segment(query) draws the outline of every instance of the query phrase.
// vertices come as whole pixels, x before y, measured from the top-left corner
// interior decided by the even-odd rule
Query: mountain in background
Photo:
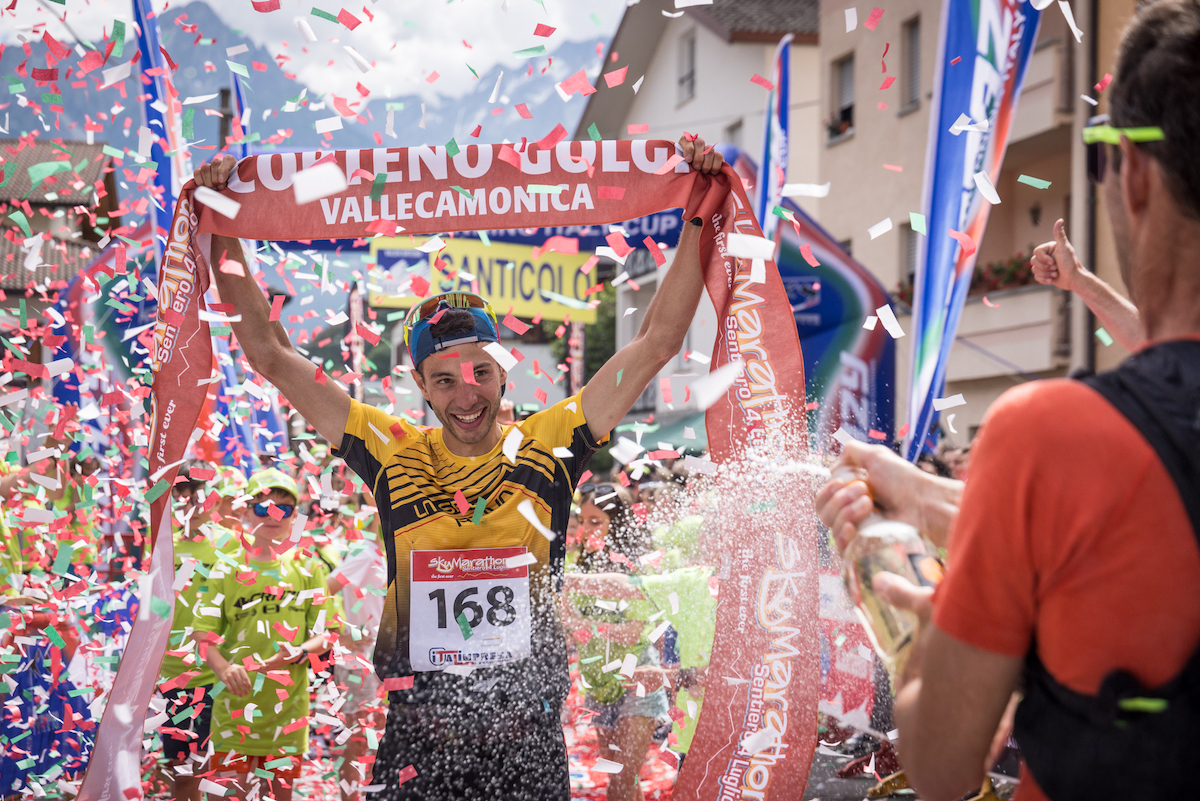
[[[473,91],[462,97],[426,102],[425,129],[420,128],[422,99],[417,95],[361,98],[355,93],[346,98],[368,122],[365,126],[352,118],[343,118],[343,129],[333,133],[333,149],[375,148],[374,132],[383,135],[384,145],[395,147],[447,143],[453,136],[460,145],[542,138],[560,123],[572,134],[585,105],[579,95],[564,103],[553,86],[583,67],[594,80],[602,67],[595,40],[563,43],[552,54],[552,66],[543,74],[546,56],[521,63],[519,70],[505,70],[500,95],[510,98],[501,114],[493,116],[491,111],[502,106],[487,103],[502,67],[497,66],[480,75]],[[205,2],[195,2],[160,13],[158,20],[163,45],[178,66],[172,79],[181,99],[217,93],[230,87],[231,74],[226,59],[245,65],[251,78],[242,79],[250,112],[247,128],[265,139],[282,129],[293,133],[277,147],[286,150],[315,149],[326,139],[315,131],[315,120],[336,116],[332,95],[322,98],[308,92],[309,105],[294,112],[279,111],[287,100],[299,96],[305,86],[284,74],[292,62],[283,62],[282,70],[267,50],[226,25]],[[7,135],[13,138],[36,127],[46,137],[82,140],[85,114],[105,125],[103,133],[96,133],[96,141],[136,150],[138,128],[143,124],[140,105],[134,93],[140,87],[136,69],[125,83],[128,98],[121,98],[116,87],[96,91],[98,71],[59,82],[64,112],[56,116],[41,97],[50,87],[35,87],[31,78],[20,78],[15,69],[28,58],[29,67],[45,67],[46,46],[39,40],[31,44],[33,56],[27,57],[20,43],[10,43],[0,58],[0,74],[8,78],[9,90],[0,118],[8,114]],[[220,118],[205,115],[204,109],[218,109],[218,98],[195,105],[194,137],[204,145],[216,145]],[[21,81],[27,98],[44,106],[41,117],[18,105],[13,80]],[[395,139],[385,136],[386,103],[404,104],[395,114]],[[137,47],[136,39],[128,39],[122,59],[111,58],[108,67],[130,59]],[[58,66],[62,75],[81,60],[76,52]],[[347,85],[354,79],[354,68],[343,58],[336,68],[346,71]],[[522,119],[512,107],[525,102],[533,119]],[[225,49],[245,44],[249,51],[228,58]],[[273,148],[272,144],[251,143],[252,151]],[[193,150],[194,161],[216,151]],[[469,136],[476,126],[483,126],[478,140]],[[115,122],[100,120],[99,111],[115,117]],[[252,68],[253,61],[265,65],[263,72]],[[132,120],[129,130],[124,127],[126,117]],[[112,113],[118,103],[125,110]],[[194,44],[198,34],[205,43]],[[72,81],[87,85],[74,88]]]

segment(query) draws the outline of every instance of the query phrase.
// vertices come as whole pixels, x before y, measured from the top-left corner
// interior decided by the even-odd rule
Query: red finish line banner
[[[807,456],[803,364],[790,305],[774,264],[768,262],[764,281],[751,280],[751,260],[729,256],[726,238],[733,233],[762,236],[741,181],[727,165],[716,177],[693,173],[669,141],[561,142],[545,149],[533,144],[518,154],[510,145],[468,146],[451,155],[445,147],[383,148],[351,151],[265,154],[240,161],[221,200],[198,204],[192,182],[183,189],[176,208],[160,278],[152,366],[155,372],[150,453],[153,566],[145,590],[163,603],[144,598],[142,608],[173,608],[168,492],[200,412],[213,359],[208,324],[200,318],[211,268],[196,235],[216,233],[256,240],[298,240],[366,237],[375,233],[428,236],[445,231],[616,223],[673,208],[705,221],[700,249],[705,285],[721,320],[712,360],[714,369],[739,359],[744,368],[735,382],[706,412],[706,425],[722,498],[720,546],[723,555],[716,635],[698,730],[676,788],[682,799],[790,799],[802,795],[816,741],[818,681],[816,534],[807,485],[800,475],[771,470],[770,466]],[[170,620],[147,614],[136,622],[96,739],[96,750],[78,798],[119,801],[140,795],[137,769],[143,723],[169,633]],[[343,190],[308,202],[296,202],[323,173]]]

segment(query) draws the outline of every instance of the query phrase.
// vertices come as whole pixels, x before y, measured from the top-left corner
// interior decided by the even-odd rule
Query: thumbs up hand
[[[1035,279],[1042,284],[1052,285],[1067,291],[1074,291],[1079,275],[1087,271],[1077,259],[1074,248],[1066,236],[1064,220],[1058,219],[1054,226],[1054,240],[1038,246],[1034,251],[1031,262]]]

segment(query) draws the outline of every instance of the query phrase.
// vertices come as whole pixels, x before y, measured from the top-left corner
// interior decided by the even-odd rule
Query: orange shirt
[[[1200,642],[1200,549],[1174,482],[1147,441],[1120,412],[1084,383],[1068,380],[1049,380],[1026,384],[1005,393],[990,409],[971,455],[970,476],[950,539],[948,569],[935,599],[934,623],[948,634],[975,647],[1011,656],[1024,656],[1036,631],[1040,658],[1057,681],[1078,692],[1096,694],[1104,677],[1115,668],[1127,669],[1150,687],[1176,676]],[[1016,799],[1026,801],[1045,798],[1026,772]]]

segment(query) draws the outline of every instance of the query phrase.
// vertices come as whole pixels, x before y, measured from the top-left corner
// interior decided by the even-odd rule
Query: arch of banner
[[[143,724],[171,627],[173,562],[168,493],[200,412],[212,362],[209,326],[200,316],[210,276],[204,234],[217,233],[260,241],[363,237],[375,232],[432,235],[443,231],[615,223],[677,207],[705,220],[700,250],[705,285],[720,320],[711,363],[714,370],[739,359],[745,367],[736,381],[705,413],[711,456],[724,467],[718,474],[722,560],[715,640],[698,731],[676,785],[682,799],[798,798],[803,792],[816,742],[819,669],[816,533],[809,489],[800,474],[768,467],[807,456],[803,362],[789,302],[774,263],[752,278],[752,260],[729,256],[726,238],[732,233],[762,237],[741,180],[728,166],[711,178],[692,171],[670,141],[562,142],[517,153],[508,145],[468,146],[453,154],[441,146],[262,155],[242,160],[223,195],[241,204],[233,220],[195,201],[192,181],[180,192],[160,274],[153,356],[153,425],[149,448],[152,555],[150,572],[142,584],[143,602],[122,659],[79,801],[121,801],[140,796],[139,763]],[[333,161],[350,180],[346,190],[317,202],[296,204],[292,176],[323,161]],[[388,175],[372,207],[372,175]]]

